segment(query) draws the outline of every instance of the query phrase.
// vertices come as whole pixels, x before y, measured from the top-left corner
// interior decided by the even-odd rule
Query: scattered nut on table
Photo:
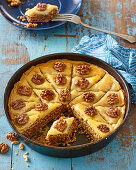
[[[23,150],[24,148],[24,147],[23,143],[20,143],[19,148],[19,149]]]

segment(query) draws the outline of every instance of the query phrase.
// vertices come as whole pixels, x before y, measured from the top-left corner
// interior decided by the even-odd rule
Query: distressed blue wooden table
[[[9,131],[13,132],[6,119],[4,114],[3,103],[3,96],[6,85],[9,79],[16,70],[29,61],[38,57],[44,55],[51,53],[71,51],[71,49],[77,44],[83,35],[98,33],[96,31],[90,30],[79,25],[75,26],[73,23],[68,23],[60,27],[51,30],[41,31],[30,31],[22,30],[11,25],[0,15],[0,63],[0,76],[1,78],[0,89],[0,142],[9,143],[10,149],[5,155],[0,154],[0,170],[8,170],[12,168],[15,170],[23,170],[27,169],[36,170],[88,170],[92,169],[95,170],[122,170],[126,169],[131,170],[136,170],[136,122],[135,124],[136,116],[136,109],[135,105],[132,105],[130,114],[128,119],[125,124],[121,129],[118,134],[112,142],[106,147],[97,152],[87,156],[77,158],[67,159],[50,157],[36,152],[32,150],[26,145],[24,150],[22,151],[18,149],[18,145],[11,145],[11,142],[6,139],[6,135]],[[84,0],[82,8],[79,13],[79,14],[83,19],[86,23],[99,28],[126,34],[135,35],[136,33],[136,15],[135,11],[136,7],[136,0],[131,0]],[[124,46],[134,48],[136,48],[136,44],[130,44],[123,40],[117,39],[118,42]],[[27,163],[24,161],[23,154],[27,151],[29,154],[29,162]],[[17,155],[14,153],[17,152]],[[29,163],[29,167],[27,166]]]

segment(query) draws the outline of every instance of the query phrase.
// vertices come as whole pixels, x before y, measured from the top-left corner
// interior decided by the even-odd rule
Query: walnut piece
[[[37,73],[35,73],[32,78],[31,80],[34,84],[39,85],[43,84],[45,80],[44,77]]]
[[[119,101],[118,95],[115,93],[111,93],[107,96],[107,100],[108,104],[113,105],[118,103]]]
[[[15,110],[19,110],[26,106],[25,102],[24,102],[20,100],[17,100],[11,103],[11,107]]]
[[[23,143],[20,143],[19,148],[21,151],[22,149],[23,151],[24,147]]]
[[[27,163],[28,161],[28,156],[25,154],[24,153],[23,158],[24,158]]]
[[[47,4],[45,3],[38,3],[36,7],[36,10],[39,11],[45,11],[47,8]]]
[[[93,102],[95,98],[95,94],[91,92],[85,92],[83,95],[83,101],[88,102]]]
[[[31,96],[32,92],[31,88],[26,86],[20,86],[17,90],[18,94],[26,96]]]
[[[101,124],[96,127],[102,132],[106,133],[110,131],[110,129],[107,125]]]
[[[45,89],[41,91],[43,92],[40,94],[42,98],[49,101],[53,100],[55,94],[54,93],[52,90]]]
[[[8,140],[12,141],[16,141],[18,137],[19,136],[15,133],[13,133],[9,132],[6,136]]]
[[[83,77],[79,79],[75,82],[75,85],[79,86],[81,89],[84,89],[88,87],[89,83],[89,81],[85,78]]]
[[[27,123],[29,119],[29,116],[26,114],[23,114],[16,116],[14,120],[15,123],[19,125],[23,125]]]
[[[16,144],[15,145],[19,144],[19,141],[14,141],[13,140],[12,145]]]
[[[90,70],[90,66],[86,64],[81,64],[77,66],[76,71],[81,75],[85,75],[89,74]]]
[[[54,65],[54,69],[59,72],[63,72],[66,67],[66,66],[67,65],[62,62],[55,62]]]
[[[56,128],[58,131],[63,132],[64,132],[65,128],[66,130],[67,124],[66,120],[62,119],[64,118],[61,118],[55,123],[54,128]]]
[[[66,84],[66,77],[64,75],[60,74],[59,74],[55,76],[55,83],[58,85],[62,85]]]
[[[120,116],[120,110],[116,107],[110,107],[106,112],[106,114],[112,118],[116,118]]]
[[[40,103],[36,104],[35,110],[39,111],[43,111],[48,109],[48,105],[44,103]]]
[[[9,150],[9,146],[7,144],[1,143],[0,144],[0,149],[2,154],[4,154]]]
[[[86,114],[92,117],[96,115],[97,115],[97,109],[93,106],[91,105],[85,108],[85,114]]]
[[[67,102],[71,100],[71,95],[69,90],[67,89],[65,89],[61,91],[59,95],[59,97],[60,101],[65,102]]]

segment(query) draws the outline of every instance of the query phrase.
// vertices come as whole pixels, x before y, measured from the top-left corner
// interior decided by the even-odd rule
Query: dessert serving
[[[31,9],[28,9],[25,14],[27,18],[28,22],[48,22],[50,21],[58,15],[58,7],[54,5],[42,3],[38,3],[36,6]]]
[[[59,145],[64,146],[76,140],[75,134],[79,132],[79,127],[82,127],[91,141],[96,141],[105,137],[115,130],[122,122],[125,114],[126,105],[125,94],[118,81],[104,69],[96,65],[80,61],[75,61],[63,59],[56,59],[58,60],[53,60],[33,66],[24,73],[20,79],[14,86],[10,94],[8,105],[10,117],[13,124],[20,133],[34,141],[47,145],[52,145],[56,146]]]

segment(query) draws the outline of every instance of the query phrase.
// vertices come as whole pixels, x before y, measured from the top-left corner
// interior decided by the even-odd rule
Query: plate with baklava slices
[[[82,0],[38,0],[40,1],[34,0],[24,0],[26,1],[18,0],[5,0],[0,2],[0,10],[3,16],[12,24],[18,27],[27,29],[38,30],[50,29],[56,27],[57,27],[65,23],[66,22],[54,22],[50,20],[54,19],[58,14],[67,14],[65,13],[72,14],[77,14],[82,4]]]
[[[59,53],[57,54],[52,54],[38,58],[29,62],[19,69],[11,78],[6,88],[4,102],[5,112],[9,122],[13,129],[17,132],[19,136],[27,141],[27,144],[36,150],[52,156],[65,157],[72,157],[85,155],[96,151],[108,144],[113,138],[126,119],[129,112],[130,104],[130,96],[127,84],[123,77],[111,66],[103,61],[91,56],[83,55],[85,54],[69,53]]]

